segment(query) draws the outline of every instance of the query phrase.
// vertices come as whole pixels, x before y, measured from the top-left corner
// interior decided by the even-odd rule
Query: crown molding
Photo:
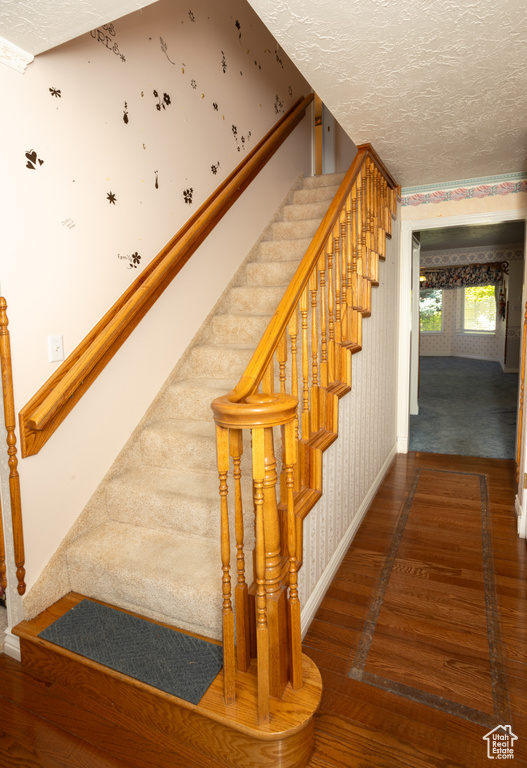
[[[23,74],[30,63],[34,60],[34,56],[26,51],[20,48],[4,38],[0,37],[0,63],[4,64],[18,72]]]

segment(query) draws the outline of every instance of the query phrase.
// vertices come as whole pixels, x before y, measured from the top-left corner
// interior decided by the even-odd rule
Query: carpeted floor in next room
[[[465,358],[433,356],[420,358],[419,400],[419,415],[410,417],[410,450],[415,451],[506,459],[515,459],[515,449],[518,397],[518,374],[504,372],[498,362]]]

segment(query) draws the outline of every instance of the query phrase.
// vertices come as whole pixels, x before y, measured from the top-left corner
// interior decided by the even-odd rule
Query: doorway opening
[[[524,261],[525,221],[519,220],[489,224],[476,224],[424,229],[413,232],[412,255],[412,341],[411,346],[409,450],[508,459],[517,459],[518,374],[520,363]]]

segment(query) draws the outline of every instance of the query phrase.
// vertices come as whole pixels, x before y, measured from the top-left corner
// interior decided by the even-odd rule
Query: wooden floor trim
[[[439,469],[416,467],[415,472],[373,596],[368,614],[348,673],[348,677],[417,702],[455,715],[471,722],[491,728],[502,723],[509,723],[511,718],[501,642],[497,596],[494,576],[490,514],[486,476],[482,474]],[[413,504],[418,484],[423,472],[436,472],[473,476],[479,479],[481,499],[482,541],[484,591],[487,625],[487,633],[494,711],[492,715],[450,700],[365,671],[365,666],[388,585]]]

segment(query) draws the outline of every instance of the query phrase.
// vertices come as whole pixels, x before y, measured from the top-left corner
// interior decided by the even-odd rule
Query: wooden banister
[[[16,424],[12,372],[10,338],[8,327],[7,304],[4,297],[0,297],[0,355],[5,425],[7,434],[8,464],[10,469],[9,482],[12,528],[14,556],[16,568],[17,588],[20,595],[24,594],[26,589],[25,578],[25,561],[20,488],[15,430]],[[5,551],[0,553],[4,555],[3,572],[3,582],[5,582]]]
[[[35,455],[46,442],[110,360],[146,313],[199,246],[281,145],[303,117],[313,98],[312,94],[305,98],[300,98],[202,205],[167,245],[142,272],[101,320],[22,409],[19,413],[22,457]]]
[[[362,318],[371,315],[371,287],[379,283],[379,263],[386,255],[385,239],[391,234],[391,221],[397,210],[397,185],[371,146],[362,145],[281,300],[239,382],[232,391],[211,403],[218,432],[217,452],[221,502],[223,579],[229,599],[224,605],[224,654],[232,681],[236,646],[244,651],[236,659],[239,673],[247,669],[247,650],[257,658],[259,720],[263,725],[269,721],[270,697],[280,698],[287,681],[295,691],[302,687],[301,625],[297,575],[303,558],[302,522],[322,492],[322,452],[336,439],[338,427],[338,398],[351,389],[351,356],[362,348]],[[230,578],[226,572],[228,524],[228,437],[241,446],[243,429],[251,429],[253,506],[255,514],[254,583],[248,590],[250,601],[236,603],[236,642],[233,636],[230,597]],[[243,552],[243,528],[236,526],[236,551]],[[277,455],[281,457],[280,486],[277,494]],[[236,477],[239,452],[231,452]],[[236,515],[241,518],[239,493],[235,499]],[[232,687],[226,694],[232,702]]]

